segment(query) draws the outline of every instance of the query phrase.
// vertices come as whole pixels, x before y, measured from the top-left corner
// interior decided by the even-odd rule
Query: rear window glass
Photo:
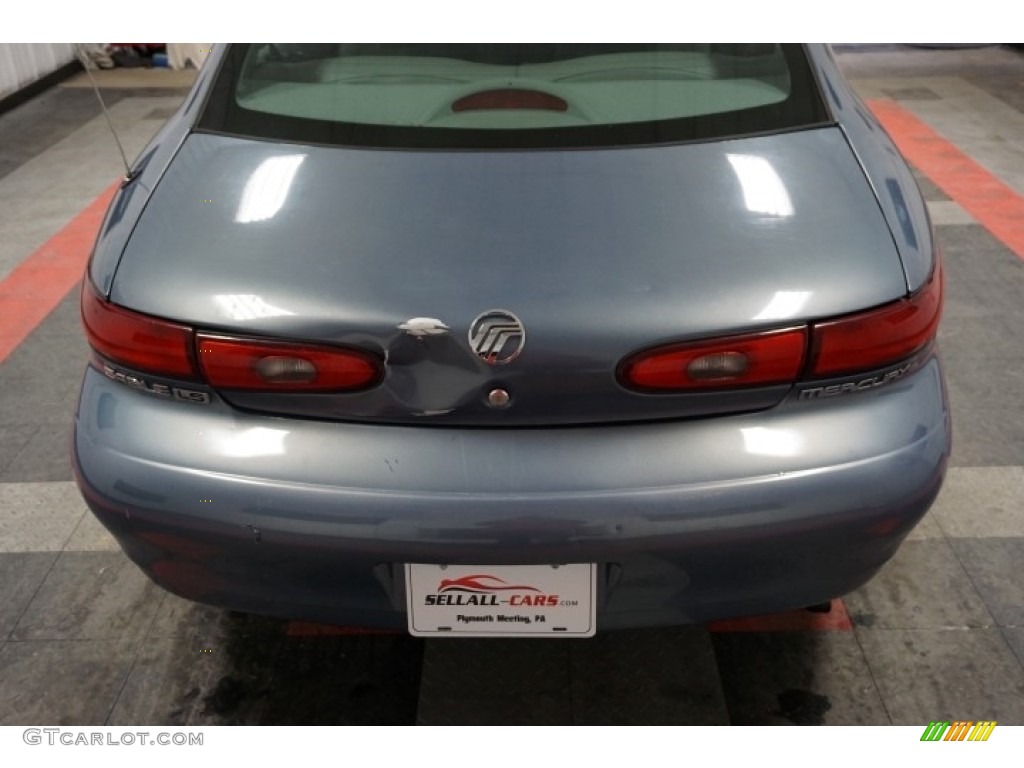
[[[568,147],[649,144],[722,138],[806,127],[828,119],[801,46],[776,44],[249,44],[230,47],[199,122],[200,130],[307,143],[406,148],[485,148]]]

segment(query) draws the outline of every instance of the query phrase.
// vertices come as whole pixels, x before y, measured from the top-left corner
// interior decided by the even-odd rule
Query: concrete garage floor
[[[67,457],[72,412],[86,352],[72,290],[23,342],[3,344],[9,316],[0,321],[0,394],[0,724],[177,724],[452,723],[927,724],[930,720],[985,719],[1024,725],[1024,343],[1024,252],[1015,253],[922,174],[947,264],[948,296],[941,340],[955,421],[955,445],[947,483],[933,510],[880,575],[825,616],[805,613],[711,626],[603,634],[590,641],[427,641],[394,634],[374,635],[233,614],[187,603],[149,584],[87,512],[72,482]],[[888,46],[840,49],[839,59],[865,97],[892,99],[1024,196],[1024,53],[1006,49],[938,51]],[[119,162],[92,93],[68,82],[0,117],[0,282],[104,191],[119,174]],[[105,94],[130,155],[136,153],[183,96],[182,82],[157,71],[120,75]]]

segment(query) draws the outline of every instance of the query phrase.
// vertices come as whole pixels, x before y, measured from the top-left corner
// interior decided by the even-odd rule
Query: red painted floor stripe
[[[783,613],[713,622],[707,625],[710,632],[768,632],[791,631],[852,631],[852,622],[841,600],[835,600],[829,613],[825,614],[802,610],[797,610]],[[400,630],[339,626],[297,621],[292,621],[287,626],[286,635],[295,637],[403,634]]]
[[[804,610],[798,610],[769,615],[712,622],[707,626],[711,632],[769,632],[792,631],[852,631],[852,623],[842,600],[832,600],[832,610],[828,613],[820,613]]]
[[[879,99],[869,101],[869,105],[908,161],[923,173],[1020,258],[1024,260],[1024,196],[1003,182],[910,112],[891,100]]]
[[[0,362],[6,359],[45,318],[80,280],[104,214],[117,187],[116,183],[111,186],[56,234],[14,269],[0,284],[0,316],[3,320],[0,330]]]

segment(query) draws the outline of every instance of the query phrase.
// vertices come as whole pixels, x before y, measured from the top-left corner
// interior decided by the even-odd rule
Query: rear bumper
[[[600,563],[598,628],[687,623],[776,611],[825,601],[859,587],[888,559],[931,504],[942,482],[950,443],[950,421],[939,362],[934,358],[912,375],[874,391],[810,402],[787,401],[770,411],[704,420],[583,428],[504,430],[424,428],[327,423],[241,414],[216,401],[207,406],[167,402],[116,384],[89,368],[85,376],[75,427],[72,462],[87,502],[133,560],[159,584],[185,597],[238,610],[335,623],[398,627],[405,626],[403,563]]]

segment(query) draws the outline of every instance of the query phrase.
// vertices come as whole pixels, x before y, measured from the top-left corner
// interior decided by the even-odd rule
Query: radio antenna
[[[130,182],[134,175],[129,164],[124,150],[114,126],[108,110],[102,96],[97,82],[93,76],[89,60],[81,44],[76,44],[76,54],[84,69],[92,85],[95,94],[100,104],[101,109],[116,144],[124,166],[125,174],[122,182],[122,186]]]

